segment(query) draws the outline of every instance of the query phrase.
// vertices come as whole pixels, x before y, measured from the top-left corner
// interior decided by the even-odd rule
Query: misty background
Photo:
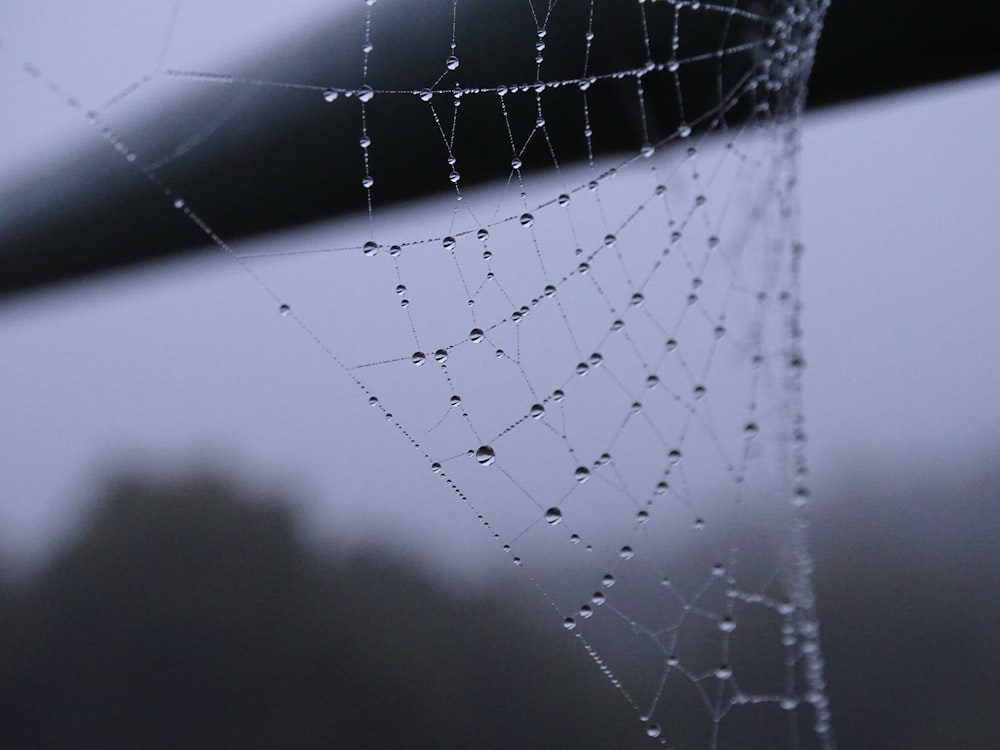
[[[550,618],[476,519],[438,491],[435,478],[411,464],[399,433],[379,420],[307,340],[289,333],[259,289],[228,259],[210,255],[136,268],[10,299],[0,309],[1,388],[0,541],[4,563],[1,681],[11,748],[88,735],[103,748],[161,736],[164,747],[195,742],[183,731],[199,732],[206,746],[292,743],[286,727],[302,726],[302,748],[329,732],[349,733],[356,746],[452,746],[525,732],[524,746],[606,746],[647,743],[627,706]],[[805,119],[802,180],[807,419],[814,502],[811,533],[824,649],[838,737],[843,747],[993,747],[1000,730],[992,708],[1000,694],[998,511],[1000,427],[1000,311],[993,290],[1000,273],[996,179],[1000,158],[992,133],[1000,100],[1000,78],[987,77],[815,113]],[[245,685],[213,714],[178,728],[170,684],[131,708],[123,698],[162,676],[161,659],[177,666],[179,696],[199,682],[199,664],[224,686]],[[373,694],[339,725],[327,708],[370,690]],[[156,544],[174,548],[184,538],[190,550],[165,569]],[[161,639],[116,637],[173,622]],[[316,654],[359,654],[354,672]],[[222,601],[235,609],[209,636],[200,624],[218,617]],[[275,674],[288,681],[288,702],[275,705]],[[54,707],[76,706],[62,726],[53,724]],[[300,643],[307,654],[275,653],[281,643]],[[135,570],[135,580],[119,584],[109,571]],[[465,657],[487,661],[473,668],[448,666]],[[387,701],[408,721],[385,720]],[[143,716],[139,706],[161,705],[163,715]],[[218,645],[236,642],[244,649],[227,655]]]

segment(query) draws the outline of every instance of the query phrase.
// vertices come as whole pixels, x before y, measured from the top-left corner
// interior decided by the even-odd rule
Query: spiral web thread
[[[650,739],[670,747],[834,747],[805,538],[808,494],[802,417],[796,185],[799,117],[825,0],[692,2],[626,0],[637,26],[639,66],[595,69],[594,51],[624,43],[601,30],[626,2],[508,2],[511,18],[527,16],[533,35],[508,54],[528,57],[534,79],[458,83],[473,60],[496,52],[478,47],[473,0],[441,0],[433,5],[450,26],[450,43],[427,53],[440,58],[435,77],[404,87],[383,85],[374,71],[382,24],[407,11],[403,2],[360,0],[343,6],[337,23],[357,26],[359,68],[322,70],[319,83],[186,67],[171,56],[195,7],[176,4],[159,30],[162,43],[154,64],[95,109],[46,72],[39,55],[16,62],[121,156],[121,169],[139,170],[190,223],[253,276],[281,314],[305,331],[441,480],[441,486],[475,514],[639,716]],[[366,206],[361,216],[323,225],[297,241],[232,241],[213,224],[213,197],[191,202],[171,168],[212,148],[221,120],[213,115],[166,140],[148,141],[127,110],[142,107],[144,90],[179,86],[190,91],[217,88],[334,110],[356,130],[352,183]],[[420,123],[436,136],[421,147],[437,167],[423,177],[448,191],[412,210],[380,202],[380,141],[373,134]],[[604,86],[628,93],[621,112],[635,143],[624,151],[603,151],[595,128],[594,95]],[[486,117],[504,137],[483,152],[462,148],[465,130],[479,128]],[[556,40],[574,54],[575,75],[555,75],[546,54]],[[493,179],[472,187],[463,184],[463,164],[496,163]],[[688,72],[710,82],[711,90],[692,98]],[[388,125],[378,104],[391,101],[404,116]],[[576,125],[570,133],[552,131],[552,113]],[[716,46],[686,44],[689,26]]]

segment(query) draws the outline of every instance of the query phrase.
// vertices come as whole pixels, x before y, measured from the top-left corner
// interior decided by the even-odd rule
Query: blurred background
[[[250,278],[215,250],[126,266],[127,233],[105,259],[65,242],[122,215],[121,193],[80,198],[79,170],[66,171],[65,196],[38,178],[39,192],[22,189],[36,172],[90,159],[68,134],[27,128],[34,95],[24,94],[15,113],[2,116],[5,227],[2,247],[6,294],[0,303],[0,421],[0,549],[4,573],[0,596],[0,743],[5,747],[322,747],[337,743],[358,747],[602,747],[646,744],[632,712],[573,641],[565,637],[473,516],[455,508],[423,470],[384,471],[383,457],[403,453],[403,438],[378,420],[310,343],[287,333]],[[1000,311],[993,288],[1000,276],[995,123],[1000,112],[1000,77],[982,73],[996,67],[996,49],[976,36],[997,27],[989,9],[960,3],[953,16],[926,27],[923,3],[886,11],[881,32],[866,4],[834,1],[813,90],[817,104],[804,120],[801,182],[809,449],[814,489],[812,537],[823,643],[837,734],[843,747],[995,748],[1000,726],[994,707],[1000,696],[1000,566],[996,537],[1000,513]],[[58,6],[15,4],[2,12],[19,35],[3,38],[5,84],[24,77],[12,47],[28,48],[58,28]],[[289,38],[315,26],[316,11],[303,4],[303,15],[265,14],[243,30],[250,41],[287,23]],[[192,248],[192,237],[151,250],[157,256]],[[24,261],[40,247],[55,248],[40,266]],[[406,499],[420,495],[420,512],[407,512]]]

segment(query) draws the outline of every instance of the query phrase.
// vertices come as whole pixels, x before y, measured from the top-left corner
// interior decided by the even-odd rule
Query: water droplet
[[[454,71],[460,66],[460,62],[457,56],[451,55],[446,59],[445,64],[447,69]]]
[[[444,349],[439,349],[434,352],[434,358],[437,362],[442,363],[446,362],[448,358],[448,352]]]
[[[366,149],[370,147],[371,143],[371,139],[367,136],[362,136],[359,141],[359,144],[362,149]]]
[[[581,618],[585,619],[589,619],[593,614],[593,610],[591,606],[585,604],[580,607],[578,614]]]
[[[643,145],[640,152],[644,158],[648,158],[652,157],[655,153],[655,147],[648,143]]]
[[[594,352],[590,357],[590,362],[591,366],[596,367],[601,365],[603,361],[602,354]]]
[[[543,290],[543,294],[547,297],[551,297],[555,295],[556,291],[556,287],[552,285],[547,285]]]
[[[532,214],[527,212],[522,214],[520,218],[520,224],[526,228],[530,228],[534,223],[534,218]]]
[[[639,413],[642,409],[642,403],[637,401],[631,404],[630,409],[631,413]]]
[[[659,378],[654,374],[652,374],[647,377],[646,382],[647,388],[652,389],[656,388],[659,384]]]
[[[418,366],[423,364],[426,360],[426,356],[423,351],[418,351],[413,353],[411,357],[411,361],[413,364]]]
[[[359,100],[364,103],[371,101],[375,94],[374,90],[369,86],[366,85],[357,90],[356,95]]]
[[[759,426],[754,422],[748,422],[744,428],[744,436],[748,439],[752,439],[756,437],[759,433]]]
[[[649,724],[646,729],[646,735],[651,738],[656,738],[660,736],[661,730],[659,726],[655,724]]]
[[[655,193],[658,196],[660,196],[667,192],[667,187],[662,184],[656,186]]]
[[[695,199],[695,204],[698,206],[703,206],[707,201],[707,197],[704,195],[698,194]]]
[[[590,272],[590,268],[589,263],[583,262],[579,264],[577,271],[582,275],[586,275]]]
[[[627,545],[622,547],[619,553],[620,558],[624,560],[629,560],[633,558],[634,554],[634,550],[629,546]]]
[[[327,103],[331,103],[335,101],[339,98],[339,94],[336,90],[328,89],[323,92],[323,98]]]
[[[366,241],[362,248],[364,256],[371,257],[376,255],[378,248],[378,244],[373,241]]]
[[[557,201],[560,205],[564,206],[568,204],[571,200],[568,194],[563,193],[558,196]]]
[[[550,525],[556,525],[560,523],[562,519],[562,513],[557,507],[551,507],[545,513],[545,521]]]
[[[724,338],[727,331],[725,327],[721,325],[719,325],[714,328],[713,332],[716,339],[720,339]]]
[[[576,373],[581,376],[586,375],[589,371],[589,365],[584,362],[580,362],[576,367]]]
[[[648,522],[649,518],[649,513],[645,510],[641,510],[637,512],[636,520],[640,525]]]
[[[369,189],[374,186],[374,179],[370,176],[366,176],[362,179],[361,183],[364,188]]]
[[[461,178],[460,174],[456,171],[452,171],[449,175],[449,181],[453,183],[458,183]]]
[[[402,284],[398,284],[395,289],[395,293],[398,295],[404,295],[407,290],[406,286]]]
[[[373,51],[373,46],[371,42],[367,42],[363,44],[362,49],[363,53],[368,54]]]
[[[590,477],[590,472],[588,468],[583,466],[581,466],[576,469],[574,473],[574,477],[578,483],[582,483],[586,482]]]
[[[478,328],[474,328],[469,332],[470,340],[477,343],[482,341],[485,335],[482,329]]]
[[[452,395],[449,400],[449,405],[452,407],[456,407],[461,404],[461,400],[460,396],[456,395]]]
[[[671,338],[667,340],[665,345],[666,351],[672,352],[677,349],[678,343],[676,339]]]
[[[520,169],[522,166],[522,159],[516,157],[511,160],[511,167],[516,170]]]
[[[609,234],[605,236],[604,241],[605,246],[611,246],[615,244],[617,237],[613,234]]]
[[[185,201],[181,198],[177,198],[173,201],[173,205],[175,209],[183,209],[185,205]]]
[[[678,71],[680,66],[678,60],[670,60],[667,64],[667,70],[672,73]]]
[[[545,126],[546,122],[544,118],[543,117],[539,117],[538,119],[537,117],[535,124],[537,128],[542,128]]]
[[[632,295],[630,302],[630,306],[637,307],[642,305],[644,301],[644,297],[642,293],[637,292]]]
[[[492,447],[484,445],[484,446],[479,447],[475,454],[476,461],[480,464],[486,466],[491,465],[495,459],[495,453]]]
[[[599,606],[605,602],[605,595],[601,592],[596,592],[592,595],[591,600],[592,604]]]
[[[704,398],[706,394],[706,390],[705,386],[701,385],[697,385],[693,390],[693,395],[695,399],[700,401]]]
[[[484,228],[480,228],[477,232],[476,236],[479,241],[485,241],[489,238],[489,234],[488,230]]]
[[[608,588],[614,586],[615,582],[614,576],[610,573],[606,573],[602,578],[601,582],[603,587]]]
[[[692,131],[690,127],[686,125],[681,125],[678,129],[677,133],[680,138],[686,138],[690,136]]]
[[[681,451],[677,449],[674,449],[668,452],[668,460],[671,464],[675,465],[680,462],[682,456]]]
[[[281,304],[279,307],[279,313],[283,316],[287,315],[290,311],[290,306],[286,304]]]
[[[732,669],[726,665],[721,665],[715,672],[715,676],[719,679],[724,680],[729,679],[732,675]]]
[[[712,575],[716,577],[722,577],[725,573],[725,567],[720,563],[716,563],[713,567],[712,571]]]
[[[393,244],[395,245],[390,246],[389,250],[389,254],[394,257],[398,257],[401,253],[401,246]]]
[[[574,618],[570,617],[566,617],[563,623],[563,627],[567,630],[571,630],[575,629],[576,625]]]
[[[718,627],[720,631],[726,633],[730,633],[734,631],[736,627],[736,622],[731,617],[727,616],[718,622]]]
[[[780,706],[783,710],[790,711],[796,709],[798,704],[797,700],[793,698],[782,698],[780,702]]]
[[[445,236],[442,240],[442,246],[447,250],[453,250],[457,243],[456,239],[452,236]]]
[[[657,495],[662,495],[666,493],[669,489],[668,483],[664,481],[660,481],[655,487],[654,492]]]
[[[529,413],[532,418],[536,419],[540,419],[544,415],[545,411],[544,407],[541,403],[537,403],[532,405]]]
[[[565,395],[561,389],[558,389],[553,392],[552,396],[552,400],[556,402],[560,402],[564,399]]]

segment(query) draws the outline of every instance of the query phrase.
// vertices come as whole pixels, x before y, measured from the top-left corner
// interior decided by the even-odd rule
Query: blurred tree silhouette
[[[325,559],[302,543],[290,511],[278,503],[247,502],[221,481],[204,476],[184,481],[151,483],[125,479],[114,484],[79,536],[34,577],[1,596],[0,641],[0,748],[284,748],[594,748],[648,746],[630,712],[567,637],[550,642],[529,629],[515,606],[486,596],[465,597],[436,585],[408,564],[376,553]],[[635,726],[635,736],[620,737],[622,726]]]

